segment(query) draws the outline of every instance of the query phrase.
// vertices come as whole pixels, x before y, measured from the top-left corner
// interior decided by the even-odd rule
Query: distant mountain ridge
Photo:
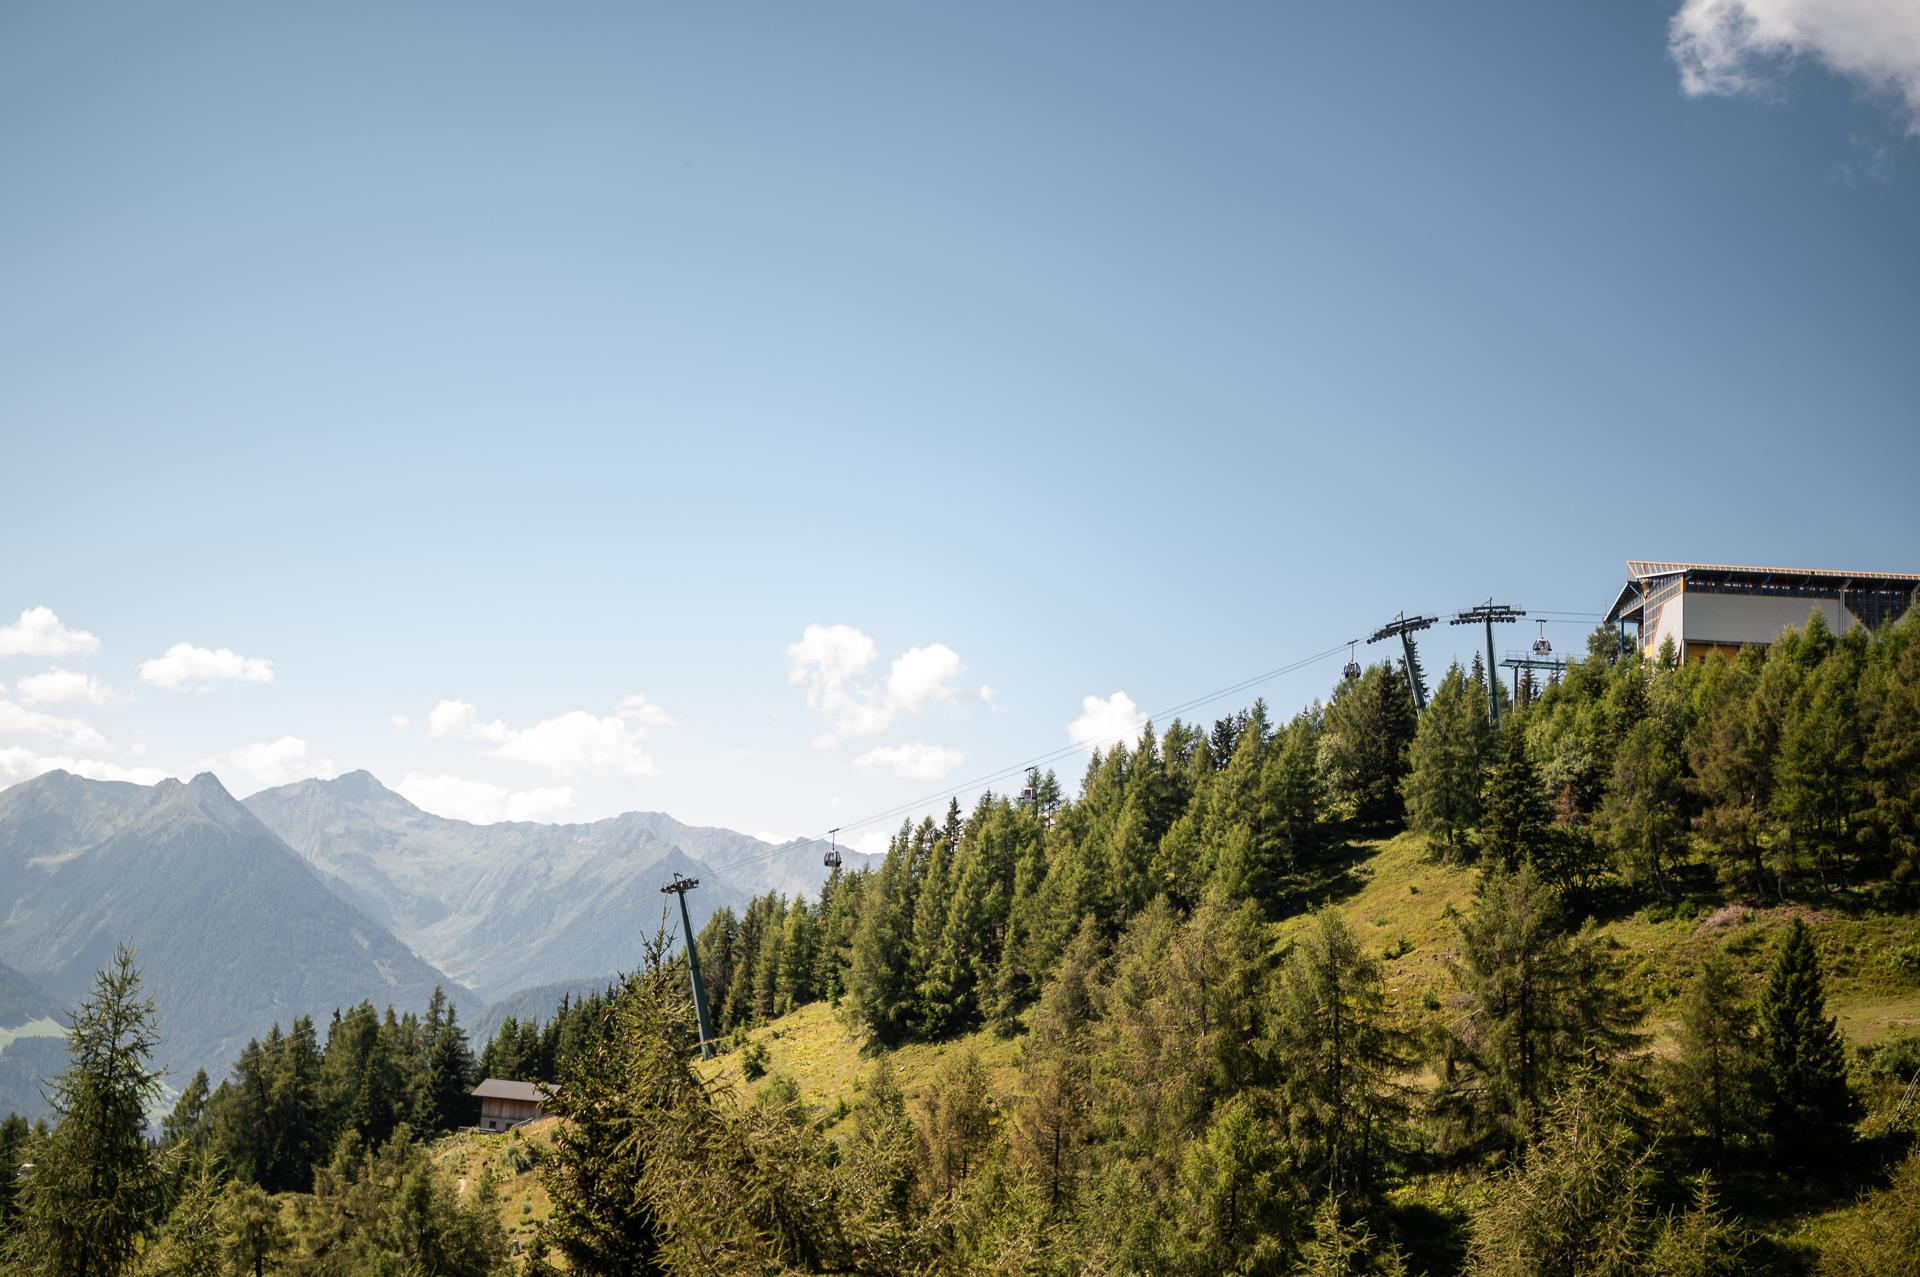
[[[658,889],[677,872],[703,881],[687,900],[696,928],[721,906],[739,907],[762,892],[813,893],[824,879],[824,842],[803,839],[779,846],[729,830],[686,825],[658,812],[633,812],[589,823],[555,825],[521,822],[476,825],[427,813],[362,770],[327,780],[306,780],[254,794],[245,805],[313,867],[334,892],[392,930],[419,954],[493,1002],[534,986],[567,984],[586,972],[632,969],[670,902]],[[869,858],[842,851],[851,869]],[[667,919],[678,930],[677,908]]]
[[[79,1000],[119,943],[131,944],[158,1011],[162,1041],[156,1056],[177,1087],[199,1066],[222,1077],[247,1040],[305,1013],[320,1018],[363,999],[410,1008],[423,1007],[437,984],[456,997],[471,997],[378,924],[333,893],[298,855],[208,774],[151,786],[91,781],[57,770],[0,792],[0,962],[15,970],[27,987],[0,984],[28,1012],[36,989],[63,1010]]]

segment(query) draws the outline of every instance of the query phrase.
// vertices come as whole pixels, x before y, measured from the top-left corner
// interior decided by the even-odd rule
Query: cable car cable
[[[1346,642],[1288,664],[1149,714],[1138,716],[1129,726],[1106,736],[1062,747],[1017,764],[978,777],[835,827],[839,831],[861,828],[913,812],[943,798],[957,797],[960,793],[1018,775],[1034,767],[1123,740],[1150,721],[1171,717],[1196,707],[1321,662],[1351,646]],[[763,852],[711,868],[717,874],[796,850],[800,843],[818,840],[802,837]]]

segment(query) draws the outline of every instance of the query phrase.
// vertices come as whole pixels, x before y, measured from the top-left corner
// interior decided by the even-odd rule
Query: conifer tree
[[[1031,1015],[1031,1029],[1023,1049],[1021,1073],[1023,1100],[1015,1115],[1012,1130],[1014,1150],[1044,1192],[1048,1214],[1060,1213],[1074,1198],[1090,1132],[1093,1097],[1091,1066],[1088,1058],[1093,1012],[1093,988],[1100,941],[1090,920],[1081,929]]]
[[[1316,916],[1281,973],[1274,1013],[1272,1041],[1285,1139],[1300,1179],[1319,1190],[1362,1205],[1378,1192],[1384,1161],[1397,1142],[1404,1102],[1394,1078],[1412,1062],[1389,1018],[1379,964],[1361,951],[1357,938],[1335,910],[1324,908]]]
[[[1866,1195],[1838,1221],[1838,1226],[1829,1232],[1822,1247],[1817,1270],[1819,1277],[1911,1277],[1915,1269],[1915,1258],[1920,1255],[1920,1151],[1913,1151],[1898,1165],[1887,1187]]]
[[[1617,750],[1612,778],[1601,816],[1624,877],[1635,885],[1668,891],[1673,863],[1681,854],[1686,826],[1684,777],[1680,762],[1666,740],[1666,732],[1658,719],[1649,716],[1634,724]]]
[[[265,1277],[292,1243],[275,1202],[259,1186],[231,1180],[219,1200],[219,1234],[229,1263],[235,1272],[253,1277]]]
[[[1550,829],[1550,815],[1542,786],[1527,751],[1523,715],[1515,714],[1506,719],[1500,729],[1496,756],[1487,769],[1481,807],[1481,853],[1483,858],[1511,873],[1523,858],[1534,857],[1539,863],[1552,861],[1545,853]]]
[[[1750,1271],[1749,1254],[1751,1247],[1746,1232],[1721,1209],[1709,1176],[1703,1174],[1696,1180],[1692,1200],[1686,1211],[1668,1215],[1656,1231],[1647,1258],[1647,1271],[1655,1277],[1737,1277]]]
[[[1873,709],[1869,720],[1863,704],[1863,719],[1872,723],[1862,758],[1868,807],[1864,817],[1872,824],[1892,878],[1910,897],[1920,884],[1920,609],[1913,609],[1884,640],[1871,689]]]
[[[220,1247],[218,1211],[222,1187],[203,1160],[188,1178],[166,1222],[160,1261],[151,1265],[169,1277],[225,1277],[226,1266]]]
[[[1756,1057],[1752,1010],[1724,953],[1711,953],[1681,998],[1676,1053],[1665,1067],[1669,1105],[1683,1129],[1704,1134],[1718,1159],[1731,1141],[1738,1138],[1750,1125]]]
[[[863,892],[859,920],[854,930],[847,976],[847,994],[853,1015],[875,1041],[892,1045],[905,1037],[912,1024],[910,958],[915,885],[911,882],[909,830],[905,828],[893,838],[880,870]]]
[[[109,1277],[126,1271],[154,1221],[161,1181],[154,1151],[144,1137],[145,1112],[161,1093],[159,1077],[149,1064],[159,1038],[152,999],[143,996],[132,950],[121,945],[76,1010],[67,1037],[69,1068],[51,1083],[49,1097],[57,1119],[49,1136],[35,1143],[33,1168],[20,1188],[17,1218],[6,1248],[7,1272],[38,1277]]]
[[[1773,798],[1774,809],[1790,831],[1795,847],[1810,856],[1823,886],[1846,873],[1846,853],[1852,846],[1855,821],[1865,802],[1866,778],[1851,648],[1835,649],[1808,677],[1782,724]]]
[[[1360,679],[1339,686],[1325,712],[1322,760],[1331,793],[1360,821],[1369,824],[1396,818],[1401,812],[1400,784],[1407,771],[1407,754],[1415,733],[1416,715],[1411,695],[1401,677],[1385,664],[1370,667]]]
[[[1720,668],[1717,677],[1703,689],[1703,703],[1686,744],[1692,788],[1701,806],[1696,824],[1706,848],[1717,855],[1720,879],[1754,894],[1764,887],[1763,840],[1772,822],[1769,810],[1772,768],[1771,733],[1755,699],[1763,657],[1750,648],[1736,660]]]
[[[449,1004],[444,1018],[433,1038],[428,1051],[424,1103],[421,1121],[424,1128],[431,1131],[449,1130],[470,1120],[473,1061],[464,1030],[458,1025],[456,1009]]]
[[[1329,1196],[1322,1199],[1314,1211],[1311,1234],[1302,1245],[1300,1262],[1292,1269],[1292,1277],[1403,1277],[1406,1263],[1395,1248],[1382,1248],[1362,1222],[1345,1223],[1340,1198]]]
[[[23,1116],[10,1112],[0,1123],[0,1253],[4,1253],[6,1237],[18,1212],[17,1200],[23,1168],[30,1161],[28,1150],[31,1137],[31,1128]]]
[[[1577,1068],[1606,1062],[1635,1041],[1633,1008],[1620,993],[1612,959],[1589,928],[1570,936],[1563,929],[1560,902],[1529,861],[1511,875],[1490,867],[1472,908],[1459,920],[1462,955],[1448,964],[1461,991],[1460,1010],[1449,1036],[1438,1106],[1467,1145],[1488,1142],[1507,1148],[1523,1147],[1531,1137],[1546,1103]]]
[[[197,1070],[181,1093],[172,1110],[162,1123],[160,1142],[163,1148],[178,1150],[180,1154],[189,1157],[197,1155],[204,1146],[210,1134],[210,1106],[212,1094],[207,1072],[202,1068]]]
[[[1410,768],[1402,786],[1410,827],[1438,839],[1449,858],[1461,849],[1468,831],[1479,823],[1482,785],[1490,734],[1483,693],[1476,692],[1456,663],[1444,676],[1416,730],[1410,750]]]
[[[1524,1162],[1508,1173],[1473,1215],[1471,1271],[1478,1277],[1634,1277],[1644,1271],[1647,1219],[1642,1169],[1647,1155],[1637,1145],[1619,1101],[1585,1079],[1563,1091],[1554,1103],[1541,1139]]]
[[[1821,969],[1810,932],[1797,917],[1784,941],[1757,1006],[1763,1093],[1769,1130],[1791,1157],[1807,1158],[1830,1152],[1850,1139],[1856,1101],[1847,1083],[1842,1042],[1835,1020],[1826,1012]]]

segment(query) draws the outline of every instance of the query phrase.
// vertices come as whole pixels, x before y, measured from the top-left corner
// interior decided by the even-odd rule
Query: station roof
[[[1641,600],[1651,581],[1683,575],[1689,583],[1737,583],[1760,586],[1775,586],[1785,589],[1826,587],[1837,591],[1847,589],[1896,590],[1909,593],[1920,586],[1920,574],[1729,565],[1679,562],[1627,560],[1627,579],[1605,617],[1609,623],[1638,616]]]

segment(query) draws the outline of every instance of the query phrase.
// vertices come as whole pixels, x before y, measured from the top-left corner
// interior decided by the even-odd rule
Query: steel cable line
[[[1152,713],[1139,716],[1126,728],[1099,738],[1062,747],[1021,762],[835,827],[839,831],[859,829],[907,815],[931,803],[998,782],[1070,756],[1123,740],[1149,721],[1165,719],[1325,660],[1352,645],[1346,641],[1319,653]],[[714,874],[763,861],[792,852],[802,844],[818,840],[819,836],[801,836],[777,847],[712,868]],[[1532,614],[1555,623],[1601,618],[1604,614],[1584,611],[1534,609]]]
[[[1151,713],[1137,716],[1127,727],[1094,739],[1061,747],[1017,764],[975,778],[836,827],[840,831],[862,828],[905,815],[944,798],[1022,774],[1033,768],[1125,739],[1146,723],[1175,716],[1199,706],[1328,659],[1350,647],[1345,641],[1318,653]],[[712,868],[714,874],[788,854],[809,839],[803,838]]]

